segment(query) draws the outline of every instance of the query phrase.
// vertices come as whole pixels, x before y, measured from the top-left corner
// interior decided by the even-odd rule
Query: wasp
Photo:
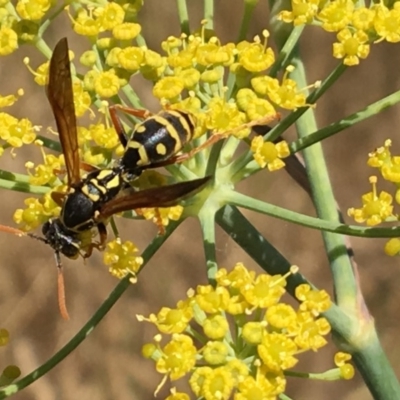
[[[108,169],[93,169],[83,178],[80,173],[81,165],[79,154],[76,119],[67,39],[63,38],[57,43],[50,61],[49,70],[49,79],[46,88],[46,93],[54,115],[65,160],[68,189],[67,193],[52,192],[52,198],[61,208],[60,216],[49,220],[42,227],[43,237],[28,233],[28,236],[41,240],[53,248],[59,273],[59,303],[62,316],[68,318],[64,302],[64,290],[62,280],[62,271],[61,254],[69,258],[76,258],[81,254],[82,246],[82,238],[89,233],[91,235],[92,228],[97,228],[100,238],[99,243],[90,243],[86,249],[85,257],[89,257],[94,248],[103,249],[107,238],[106,221],[114,214],[129,210],[147,207],[167,207],[175,205],[186,196],[199,190],[209,181],[210,177],[203,178],[145,190],[133,191],[129,184],[129,180],[140,174],[140,168],[137,162],[131,169],[129,162],[133,162],[128,156],[119,161],[116,166]],[[127,141],[122,139],[122,143],[126,148],[125,156],[130,152],[130,147]],[[21,231],[7,229],[13,233],[21,235]]]

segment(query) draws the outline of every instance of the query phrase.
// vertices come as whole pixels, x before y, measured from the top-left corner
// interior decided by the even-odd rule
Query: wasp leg
[[[202,144],[186,153],[178,155],[171,157],[166,160],[159,162],[155,163],[155,162],[147,166],[142,166],[142,170],[143,169],[157,168],[173,164],[181,163],[189,159],[202,150],[211,145],[216,143],[221,140],[226,138],[226,134],[214,134],[209,138]]]
[[[105,249],[105,245],[107,240],[107,232],[106,227],[103,222],[99,222],[98,224],[97,222],[97,227],[100,239],[100,241],[95,243],[90,243],[85,250],[85,254],[83,256],[84,259],[88,258],[92,255],[93,251],[95,248],[100,251],[102,251]]]
[[[146,119],[152,115],[149,111],[145,110],[141,110],[128,107],[116,104],[109,107],[109,111],[112,122],[117,133],[120,141],[124,148],[128,147],[127,146],[128,140],[127,135],[120,118],[118,116],[118,111],[134,116],[141,119]]]
[[[92,172],[99,169],[99,168],[92,165],[86,163],[82,161],[80,161],[79,164],[79,168],[84,171],[87,172]],[[66,169],[53,169],[54,174],[59,175],[64,174],[67,172]]]
[[[158,229],[158,234],[159,236],[163,236],[165,233],[165,228],[163,224],[162,223],[162,219],[161,215],[160,210],[157,206],[156,208],[154,208],[155,213],[154,222],[156,225]],[[138,216],[144,217],[144,215],[142,209],[136,209],[134,210]]]

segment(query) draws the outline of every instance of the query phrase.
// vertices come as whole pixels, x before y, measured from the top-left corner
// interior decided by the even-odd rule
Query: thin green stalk
[[[41,38],[41,37],[37,39],[35,43],[36,48],[49,60],[52,54],[52,51],[45,41]]]
[[[189,36],[190,34],[190,30],[189,19],[186,0],[177,0],[178,17],[180,22],[181,32]]]
[[[246,39],[253,15],[254,10],[257,4],[257,2],[253,1],[244,1],[244,11],[242,15],[242,18],[240,26],[239,33],[237,38],[236,43],[240,43],[242,41]]]
[[[215,277],[218,270],[218,264],[216,258],[216,250],[215,245],[216,239],[215,234],[215,230],[214,211],[204,206],[199,215],[199,220],[201,225],[203,237],[203,243],[205,256],[206,260],[207,276],[208,280],[211,285],[216,285]]]
[[[264,202],[234,191],[225,190],[220,195],[220,201],[233,205],[251,210],[286,221],[310,228],[343,235],[353,236],[367,238],[388,238],[400,236],[400,226],[388,228],[373,228],[341,224],[335,221],[331,221],[312,217],[301,214]]]
[[[304,29],[304,25],[300,26],[294,27],[284,45],[280,51],[278,57],[268,73],[268,75],[272,77],[276,77],[278,73],[289,65],[291,60],[294,49],[297,44]]]
[[[204,18],[207,22],[205,26],[206,28],[207,29],[211,29],[211,31],[214,27],[214,0],[204,0]]]
[[[353,359],[363,379],[375,400],[391,400],[400,399],[400,385],[398,380],[385,355],[375,331],[366,341],[359,342],[359,347],[356,351],[352,353]]]
[[[213,145],[211,149],[210,154],[207,165],[205,174],[206,176],[210,175],[214,175],[217,167],[217,165],[222,148],[224,140],[221,140],[214,145]]]
[[[333,276],[336,300],[339,306],[343,306],[346,308],[357,307],[358,302],[357,297],[358,287],[355,278],[351,261],[347,253],[344,238],[338,235],[333,235],[327,232],[322,233],[326,250]],[[316,144],[311,147],[307,148],[303,153],[312,192],[313,201],[316,208],[317,214],[320,218],[330,221],[338,222],[338,218],[337,207],[322,149],[321,144]],[[300,138],[305,138],[309,133],[317,130],[317,126],[312,110],[308,110],[296,123],[298,134]],[[296,67],[293,73],[293,77],[298,84],[305,86],[306,79],[304,66],[300,58],[296,58]]]
[[[237,39],[236,38],[236,43],[240,43],[242,41],[246,39],[249,28],[255,7],[258,4],[255,2],[244,1],[244,11],[242,15],[242,18]],[[237,89],[235,84],[236,80],[236,75],[229,71],[226,84],[227,90],[224,97],[228,100],[232,97],[232,95]]]
[[[1,389],[0,390],[0,400],[10,396],[20,391],[34,382],[51,370],[64,359],[86,339],[88,335],[92,333],[94,329],[105,316],[130,285],[135,289],[136,288],[129,283],[130,275],[119,282],[109,296],[89,320],[70,341],[47,361],[38,368],[18,381]],[[145,250],[142,255],[144,262],[142,268],[149,262],[151,258],[159,249],[178,226],[179,222],[171,224],[167,229],[165,235],[156,237],[152,242]]]
[[[42,195],[48,193],[50,189],[49,187],[32,185],[27,182],[23,181],[25,180],[19,181],[18,179],[14,180],[0,179],[0,188],[15,191],[32,194]]]
[[[387,108],[397,104],[400,102],[400,91],[396,91],[396,92],[369,105],[363,109],[344,118],[322,129],[316,131],[291,143],[290,148],[292,153],[298,152],[337,133],[342,131],[364,120],[380,113]]]
[[[43,146],[51,150],[58,152],[62,152],[62,150],[60,142],[55,140],[50,139],[41,135],[38,135],[37,138],[39,140],[42,142],[43,142]]]
[[[122,91],[128,99],[132,107],[139,109],[143,109],[144,108],[140,100],[140,99],[134,91],[131,85],[128,82],[128,84],[122,87],[121,89]]]
[[[38,31],[38,36],[41,37],[42,37],[47,28],[48,28],[55,18],[56,19],[65,9],[65,5],[63,2],[60,7],[57,8],[55,12],[50,15],[41,25]]]

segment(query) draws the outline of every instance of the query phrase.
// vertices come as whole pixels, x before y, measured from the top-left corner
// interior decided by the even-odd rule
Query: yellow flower
[[[328,3],[321,11],[317,16],[323,23],[322,28],[329,32],[335,32],[339,31],[343,29],[350,24],[352,18],[354,7],[354,2],[351,0],[338,0]]]
[[[213,370],[205,377],[201,393],[205,400],[214,400],[218,398],[218,400],[227,400],[229,399],[234,385],[234,381],[230,372],[226,367],[220,367]]]
[[[42,18],[52,5],[52,0],[19,0],[16,6],[16,10],[22,19],[31,20],[39,20]]]
[[[67,11],[70,18],[73,24],[73,28],[76,33],[80,35],[87,36],[94,36],[98,35],[101,29],[101,25],[100,20],[94,19],[90,12],[81,7],[78,11],[75,20],[69,12],[69,5]]]
[[[220,365],[226,362],[229,351],[228,346],[222,341],[208,341],[202,350],[203,352],[204,361],[210,365]]]
[[[359,58],[364,59],[368,56],[370,48],[368,41],[369,40],[368,36],[365,32],[361,31],[357,31],[353,34],[348,28],[342,30],[337,34],[337,38],[339,41],[339,43],[333,43],[333,53],[334,57],[339,59],[344,58],[343,64],[350,66],[357,65],[359,64]]]
[[[94,79],[94,87],[95,91],[100,97],[104,98],[108,98],[113,96],[117,94],[120,88],[120,84],[119,79],[113,70],[103,72],[99,73]]]
[[[318,11],[318,7],[321,0],[292,0],[291,5],[292,11],[283,11],[279,14],[278,18],[287,23],[291,23],[292,22],[294,26],[297,26],[305,24],[309,24],[313,21]]]
[[[114,276],[120,279],[122,279],[128,275],[135,277],[143,262],[143,258],[136,255],[138,253],[138,249],[131,241],[120,242],[122,241],[118,238],[107,244],[107,248],[103,256],[104,264],[109,266],[109,272]]]
[[[278,333],[271,333],[263,335],[262,343],[257,346],[258,353],[263,363],[270,371],[277,372],[283,370],[292,368],[299,361],[294,356],[297,352],[297,347],[294,341],[285,335]]]
[[[398,238],[391,238],[385,245],[384,250],[387,255],[392,256],[398,255],[400,252],[400,239]]]
[[[137,23],[125,22],[126,23],[121,23],[117,25],[113,28],[112,33],[115,39],[120,40],[132,40],[138,36],[140,34],[141,30],[141,26]]]
[[[153,89],[153,94],[156,98],[161,99],[173,100],[179,96],[184,89],[184,84],[183,80],[177,77],[164,77],[158,81],[155,85]]]
[[[184,332],[193,317],[193,311],[187,302],[179,302],[177,309],[171,309],[167,307],[162,308],[157,315],[151,314],[149,318],[149,321],[155,324],[160,332],[170,334],[176,333],[180,333]]]
[[[257,36],[255,39],[255,42],[245,46],[242,50],[239,43],[238,48],[239,64],[249,72],[260,72],[264,71],[270,67],[275,61],[275,56],[273,50],[269,47],[267,47],[267,39],[270,34],[266,31],[263,32],[264,40],[264,44],[260,44],[260,40]]]
[[[372,185],[372,191],[362,196],[363,207],[358,209],[351,207],[348,211],[348,215],[354,218],[355,221],[359,223],[366,222],[368,226],[372,226],[380,224],[392,216],[393,208],[392,204],[393,198],[389,193],[382,191],[378,196],[376,188],[377,178],[374,176],[370,176],[370,182]]]
[[[19,89],[17,93],[17,95],[11,95],[1,96],[0,94],[0,108],[3,108],[11,106],[18,100],[18,97],[22,96],[24,93],[23,89]]]
[[[10,28],[3,26],[1,27],[0,28],[0,56],[8,55],[14,52],[18,47],[18,37],[16,32]]]
[[[122,6],[114,2],[112,3],[108,3],[103,7],[99,7],[95,10],[95,14],[98,20],[98,22],[102,30],[111,30],[124,21],[125,12]]]
[[[376,10],[373,8],[360,7],[353,11],[352,22],[353,25],[357,30],[366,31],[370,30],[373,26],[375,15]]]
[[[286,141],[282,141],[276,144],[272,142],[264,142],[263,136],[255,136],[251,143],[251,150],[254,154],[255,161],[259,164],[261,168],[267,167],[269,171],[275,171],[284,167],[285,163],[281,159],[290,156],[290,151]]]
[[[194,366],[196,361],[195,357],[197,352],[192,340],[189,336],[181,334],[174,334],[172,339],[162,350],[162,355],[156,364],[156,368],[159,373],[168,374],[172,380],[176,380],[180,378],[190,371]]]
[[[394,2],[393,9],[390,10],[381,3],[378,4],[375,9],[376,12],[374,22],[374,27],[377,33],[381,38],[381,40],[385,40],[389,42],[396,43],[400,41],[400,2]]]

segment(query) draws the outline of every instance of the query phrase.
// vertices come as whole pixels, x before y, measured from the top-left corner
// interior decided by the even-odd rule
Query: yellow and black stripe
[[[175,110],[164,111],[147,119],[136,126],[131,138],[128,142],[125,153],[122,158],[121,165],[126,171],[134,172],[135,170],[139,171],[147,166],[154,166],[170,158],[181,150],[193,137],[195,126],[195,121],[194,116],[187,112]]]

